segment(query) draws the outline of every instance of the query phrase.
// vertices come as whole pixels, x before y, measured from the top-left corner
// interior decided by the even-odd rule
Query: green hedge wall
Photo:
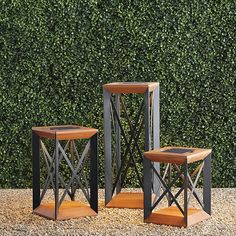
[[[102,84],[114,81],[159,81],[161,86],[161,145],[186,145],[212,148],[214,152],[213,169],[213,187],[236,187],[236,27],[236,2],[231,0],[212,0],[208,1],[198,0],[189,1],[185,0],[176,1],[170,0],[103,0],[37,0],[1,0],[0,5],[0,170],[0,188],[20,188],[31,187],[31,126],[75,123],[100,128],[100,186],[103,187],[103,165]]]

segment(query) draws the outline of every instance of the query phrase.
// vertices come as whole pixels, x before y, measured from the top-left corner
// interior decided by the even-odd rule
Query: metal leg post
[[[115,120],[116,120],[115,126],[116,134],[115,140],[116,146],[116,172],[117,174],[121,166],[121,147],[120,143],[121,139],[120,127],[118,122],[116,118]],[[120,94],[116,94],[115,97],[115,105],[117,112],[117,113],[120,119]],[[116,194],[120,193],[121,189],[121,178],[120,176],[117,182],[116,189]]]
[[[145,110],[144,114],[145,124],[145,151],[149,151],[150,149],[150,93],[148,90],[146,93],[145,91],[144,97],[144,101],[145,107],[144,105]]]
[[[55,219],[56,221],[58,217],[59,203],[59,142],[55,136]]]
[[[40,152],[39,143],[39,139],[38,135],[34,132],[32,132],[32,156],[33,174],[33,210],[39,206],[40,204]]]
[[[186,227],[187,227],[188,223],[188,166],[187,161],[184,165],[183,163],[184,172],[183,170],[184,174],[184,185],[183,183],[184,191],[184,219]]]
[[[153,108],[153,148],[156,149],[160,148],[160,92],[159,85],[153,92],[154,99]],[[157,196],[160,196],[160,184],[158,180],[156,175],[154,175],[153,180],[153,189]],[[156,169],[159,174],[160,172],[160,163],[156,162],[154,164],[154,168]]]
[[[171,174],[172,170],[170,169],[172,168],[171,164],[169,164],[168,171],[168,182],[169,186],[172,180],[172,179],[171,176],[172,178]],[[172,203],[171,197],[170,193],[169,195],[168,193],[168,206],[171,206],[171,201]],[[170,190],[171,192],[171,188],[170,186]]]
[[[76,183],[73,181],[71,187],[71,191],[69,192],[68,190],[68,193],[72,201],[75,201]],[[74,151],[73,141],[71,140],[69,140],[70,150],[71,158],[72,162],[71,160],[73,166],[75,166],[75,162]]]
[[[98,213],[98,133],[96,133],[91,139],[91,149],[90,168],[90,205],[93,210]]]
[[[105,204],[108,204],[112,198],[112,161],[111,142],[111,128],[110,99],[111,96],[109,92],[107,92],[104,88],[103,92],[104,102],[104,143],[105,147],[104,151],[105,159]]]
[[[205,158],[204,163],[203,176],[204,180],[203,193],[203,199],[204,211],[211,215],[211,154],[210,154]]]
[[[144,158],[143,162],[144,168],[144,219],[145,219],[151,214],[152,200],[152,174],[151,163],[148,159]]]

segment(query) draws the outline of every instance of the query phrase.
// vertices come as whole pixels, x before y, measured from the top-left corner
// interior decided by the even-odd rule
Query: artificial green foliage
[[[230,0],[195,0],[191,1],[183,0],[176,1],[170,0],[80,0],[0,0],[0,176],[0,187],[24,188],[32,186],[31,147],[31,126],[75,123],[100,129],[100,187],[104,186],[103,159],[103,129],[102,84],[115,81],[159,81],[161,86],[161,144],[206,147],[213,149],[213,187],[236,187],[236,45],[236,1]]]

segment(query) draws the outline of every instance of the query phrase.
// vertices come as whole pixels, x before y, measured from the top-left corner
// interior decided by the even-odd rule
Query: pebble
[[[162,225],[148,224],[143,223],[143,211],[134,209],[120,209],[104,208],[104,191],[99,189],[99,214],[95,217],[87,217],[55,222],[36,215],[32,215],[32,190],[28,189],[0,189],[0,195],[1,202],[0,211],[0,235],[6,236],[10,236],[48,235],[52,236],[61,235],[75,236],[106,235],[112,236],[119,235],[119,236],[126,235],[134,236],[165,235],[210,235],[215,236],[219,235],[230,236],[236,235],[236,188],[229,189],[212,189],[212,218],[188,228],[180,228]],[[46,195],[46,199],[49,199],[53,196],[50,193]],[[81,192],[76,197],[82,198]],[[137,189],[133,191],[141,191]]]

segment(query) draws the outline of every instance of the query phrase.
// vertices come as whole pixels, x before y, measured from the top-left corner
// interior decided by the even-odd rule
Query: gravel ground
[[[123,209],[106,209],[103,202],[104,196],[103,189],[99,193],[100,197],[99,206],[99,215],[95,217],[91,217],[79,218],[65,221],[55,222],[36,215],[33,216],[31,207],[32,203],[32,193],[30,189],[22,190],[0,190],[1,207],[0,208],[0,235],[74,235],[158,235],[229,235],[236,235],[236,189],[212,189],[212,195],[213,201],[212,218],[189,228],[180,228],[143,223],[143,210]]]

